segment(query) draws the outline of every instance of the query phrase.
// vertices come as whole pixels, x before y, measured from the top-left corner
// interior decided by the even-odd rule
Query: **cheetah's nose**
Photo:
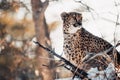
[[[78,27],[82,25],[82,23],[80,22],[78,22],[72,25],[75,27]]]

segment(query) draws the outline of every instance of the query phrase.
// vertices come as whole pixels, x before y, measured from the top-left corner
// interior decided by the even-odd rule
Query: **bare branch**
[[[119,11],[117,2],[114,0],[114,1],[117,11],[116,21],[115,26],[114,35],[113,33],[114,37],[114,46],[116,43],[116,31],[117,27],[119,24],[118,25],[119,21],[119,16],[120,18],[119,13]]]
[[[71,71],[71,72],[75,74],[75,76],[78,76],[83,79],[86,78],[88,78],[87,74],[88,76],[87,72],[83,71],[85,70],[80,69],[74,65],[64,58],[59,55],[53,51],[45,47],[38,42],[34,41],[32,41],[40,47],[46,50],[47,51],[51,54],[57,57],[66,64],[62,65],[67,69]]]
[[[41,1],[39,0],[31,0],[32,8],[33,13],[34,12],[38,12],[38,9],[39,11]]]
[[[88,9],[89,12],[90,10],[94,11],[94,9],[89,6],[81,1],[79,1],[73,0],[76,2],[80,3]]]
[[[106,50],[98,53],[97,54],[95,53],[90,53],[83,58],[82,62],[87,62],[91,60],[97,56],[101,56],[100,55],[107,58],[109,58],[111,57],[106,54],[108,53],[114,48],[118,47],[120,44],[120,42],[119,42],[114,46],[113,46]],[[88,52],[87,51],[87,53],[88,53]]]
[[[43,7],[42,11],[45,11],[49,4],[49,0],[47,0],[43,3],[42,7]]]
[[[27,5],[22,2],[20,2],[21,6],[22,7],[23,7],[29,12],[30,12],[29,8],[26,6]]]

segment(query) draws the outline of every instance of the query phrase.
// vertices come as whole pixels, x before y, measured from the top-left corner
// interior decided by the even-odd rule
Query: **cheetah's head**
[[[80,28],[82,24],[82,14],[74,12],[70,12],[70,13],[63,12],[61,15],[61,17],[63,21],[63,27],[64,33],[75,33],[79,28],[80,30]]]

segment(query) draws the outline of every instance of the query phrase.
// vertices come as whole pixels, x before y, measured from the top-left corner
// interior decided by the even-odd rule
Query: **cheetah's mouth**
[[[82,23],[80,22],[75,22],[77,23],[73,24],[74,27],[78,27],[82,25]]]

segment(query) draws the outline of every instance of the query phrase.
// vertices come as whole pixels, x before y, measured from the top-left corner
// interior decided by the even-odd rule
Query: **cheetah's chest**
[[[76,34],[69,34],[64,36],[64,41],[63,50],[66,56],[66,57],[69,61],[74,63],[77,64],[81,61],[81,55],[82,57],[81,52],[82,54],[81,49],[82,45],[81,47],[81,42],[80,37]]]

